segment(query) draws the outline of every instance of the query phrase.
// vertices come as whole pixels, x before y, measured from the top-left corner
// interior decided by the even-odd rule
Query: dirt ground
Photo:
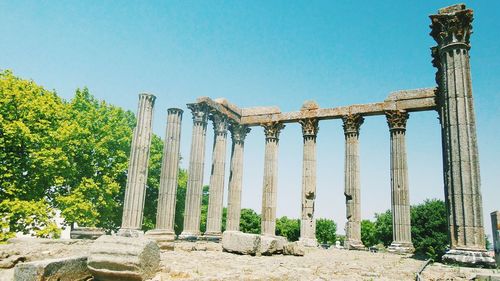
[[[180,280],[329,280],[415,280],[415,273],[420,269],[424,262],[410,257],[384,253],[374,253],[359,251],[350,251],[338,249],[311,249],[302,257],[277,255],[256,257],[231,254],[220,251],[220,246],[216,245],[200,247],[206,251],[186,251],[186,247],[176,247],[176,251],[163,252],[161,256],[161,270],[151,281]],[[77,240],[56,240],[24,239],[10,244],[0,245],[0,281],[9,281],[13,279],[13,268],[6,268],[12,263],[78,255],[85,255],[88,251],[91,241]],[[500,274],[500,270],[488,269],[478,269],[444,265],[437,263],[427,266],[422,275],[424,280],[470,280],[478,274]]]

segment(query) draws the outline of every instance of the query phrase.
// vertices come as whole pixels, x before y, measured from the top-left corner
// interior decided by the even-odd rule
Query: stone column
[[[208,112],[208,108],[205,104],[195,103],[186,105],[192,111],[193,117],[193,128],[189,166],[184,218],[183,231],[179,236],[180,239],[189,240],[196,240],[200,235],[201,199],[202,201],[203,178],[204,168],[205,152],[206,132]]]
[[[180,144],[182,117],[183,110],[176,108],[169,108],[168,110],[166,131],[161,174],[160,181],[159,194],[155,229],[145,233],[156,240],[161,248],[168,248],[173,245],[170,242],[175,239],[175,233],[174,229],[175,223],[176,197],[178,181],[179,164],[180,156]]]
[[[495,211],[491,213],[492,231],[492,236],[495,255],[497,266],[500,266],[500,211]]]
[[[244,141],[246,136],[251,130],[245,125],[241,125],[233,123],[229,128],[232,138],[231,158],[228,194],[228,204],[226,230],[229,231],[239,231],[240,218],[241,214],[241,197],[242,185],[243,163]]]
[[[214,135],[214,140],[212,158],[212,165],[209,189],[209,197],[205,237],[211,240],[219,240],[221,236],[221,232],[223,203],[226,152],[227,136],[228,122],[227,117],[218,112],[215,112],[210,115],[210,119],[213,121]]]
[[[359,134],[360,126],[364,123],[364,118],[359,114],[350,114],[342,117],[345,140],[344,189],[345,187],[344,194],[346,198],[346,216],[347,220],[345,228],[346,237],[344,247],[351,250],[361,250],[365,248],[361,240],[361,223],[360,186],[360,175],[359,152],[358,146],[359,144]]]
[[[316,140],[318,129],[318,119],[314,118],[309,119],[303,119],[298,122],[302,125],[303,141],[303,161],[302,184],[301,224],[300,227],[300,240],[304,246],[315,247],[317,246],[316,232],[316,224],[314,216],[314,209],[316,194]]]
[[[482,200],[481,195],[478,151],[469,59],[470,37],[472,30],[473,11],[466,8],[463,3],[440,9],[437,14],[430,16],[432,22],[430,35],[436,40],[437,46],[432,48],[433,64],[438,70],[436,74],[436,80],[438,84],[437,97],[437,106],[441,125],[442,137],[445,194],[448,216],[450,243],[450,249],[443,257],[444,262],[459,263],[469,265],[494,266],[494,259],[488,256],[485,247]]]
[[[265,155],[264,172],[263,185],[262,204],[261,227],[261,234],[265,235],[274,236],[275,234],[276,216],[277,194],[278,159],[278,151],[279,135],[281,131],[285,126],[285,125],[279,122],[270,122],[268,123],[262,124],[266,136]]]
[[[137,116],[137,123],[133,133],[126,188],[125,193],[122,223],[118,235],[122,236],[133,237],[141,236],[143,233],[141,230],[142,226],[148,169],[149,152],[151,142],[153,109],[156,96],[144,93],[139,95],[139,102]]]
[[[388,250],[392,252],[401,253],[412,253],[414,249],[411,239],[410,205],[409,194],[408,176],[406,150],[405,134],[406,128],[406,123],[409,116],[407,112],[403,111],[387,111],[385,113],[390,131],[390,152],[391,158],[390,162],[391,178],[391,204],[393,232],[393,241]]]

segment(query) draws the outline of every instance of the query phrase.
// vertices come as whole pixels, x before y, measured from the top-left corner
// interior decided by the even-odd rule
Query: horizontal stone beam
[[[211,98],[207,97],[201,97],[197,98],[196,103],[203,103],[205,104],[211,109],[221,113],[226,116],[231,120],[237,123],[240,123],[241,119],[240,117],[241,115],[242,110],[235,105],[230,103],[225,99],[220,99],[212,100]]]
[[[270,122],[279,122],[288,123],[297,122],[302,119],[313,118],[317,118],[321,120],[332,119],[337,119],[349,114],[360,114],[364,116],[379,115],[383,115],[385,111],[392,110],[405,110],[409,112],[433,110],[436,108],[435,97],[435,88],[427,88],[423,89],[408,90],[393,92],[389,96],[385,101],[377,103],[362,104],[333,108],[322,108],[283,113],[269,110],[271,108],[265,108],[265,111],[259,112],[256,110],[251,110],[242,109],[242,113],[251,112],[251,115],[242,114],[241,119],[241,124],[254,126]]]

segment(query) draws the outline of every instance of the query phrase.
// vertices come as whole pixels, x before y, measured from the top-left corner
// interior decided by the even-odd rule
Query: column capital
[[[193,103],[191,104],[187,104],[187,107],[191,110],[193,117],[193,121],[196,125],[196,123],[200,123],[204,125],[206,125],[208,116],[208,108],[206,104],[200,103]]]
[[[430,34],[438,44],[439,48],[442,49],[448,46],[458,48],[469,48],[469,39],[472,32],[473,11],[466,8],[465,4],[459,4],[439,9],[438,13],[430,16],[432,23],[430,27],[432,30]]]
[[[405,111],[397,110],[394,110],[390,111],[386,111],[385,113],[387,120],[388,125],[390,130],[406,130],[406,124],[409,117],[409,114]]]
[[[214,111],[209,115],[209,119],[213,122],[214,133],[217,135],[224,135],[224,137],[227,133],[228,127],[228,117],[223,114],[219,112],[215,111]]]
[[[264,129],[265,137],[266,135],[266,140],[279,140],[279,136],[281,131],[285,126],[283,123],[275,121],[271,122],[269,122],[261,124],[261,125]]]
[[[342,116],[342,117],[344,133],[345,135],[352,134],[359,134],[360,126],[363,124],[364,120],[363,116],[360,114],[349,114]]]
[[[242,125],[237,123],[231,122],[229,126],[229,130],[231,133],[232,141],[236,143],[244,143],[244,141],[247,135],[251,130],[247,125]]]
[[[319,130],[319,125],[318,127],[319,120],[316,118],[306,118],[308,119],[303,119],[299,120],[299,122],[302,126],[302,130],[303,136],[304,138],[309,137],[316,137]]]

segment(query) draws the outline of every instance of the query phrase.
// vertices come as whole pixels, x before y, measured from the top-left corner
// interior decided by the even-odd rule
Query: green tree
[[[378,239],[375,223],[369,220],[362,220],[361,223],[361,239],[363,243],[366,247],[370,247],[380,243]]]
[[[51,222],[55,212],[52,207],[54,196],[64,185],[65,176],[70,166],[69,160],[60,144],[64,142],[66,137],[70,132],[74,122],[68,118],[64,102],[55,93],[44,89],[33,82],[15,77],[11,71],[0,71],[0,78],[0,214],[4,233],[2,239],[6,238],[16,231],[33,231],[35,235],[42,236],[58,235],[58,231]]]
[[[425,256],[439,261],[445,252],[446,248],[449,243],[447,231],[446,209],[445,204],[443,201],[435,199],[429,199],[420,204],[412,206],[411,211],[411,223],[412,241],[417,255]]]
[[[375,214],[375,223],[376,233],[377,239],[387,247],[388,246],[392,243],[393,238],[392,223],[392,214],[390,210],[387,210],[386,212],[378,214]]]
[[[289,219],[288,217],[284,216],[276,220],[276,230],[275,234],[279,236],[283,236],[287,238],[289,242],[290,241],[298,241],[300,237],[300,220],[298,219]]]
[[[246,233],[260,234],[261,230],[261,219],[260,215],[255,212],[255,211],[251,209],[247,209],[243,208],[245,209],[241,209],[240,222],[240,231]]]
[[[324,244],[331,244],[335,243],[336,239],[336,231],[337,227],[336,223],[332,220],[321,218],[316,220],[316,238],[319,243]]]
[[[175,222],[175,233],[178,235],[182,233],[183,229],[184,214],[185,208],[185,203],[187,183],[187,171],[180,168],[178,178],[178,186],[176,194],[176,199]]]

